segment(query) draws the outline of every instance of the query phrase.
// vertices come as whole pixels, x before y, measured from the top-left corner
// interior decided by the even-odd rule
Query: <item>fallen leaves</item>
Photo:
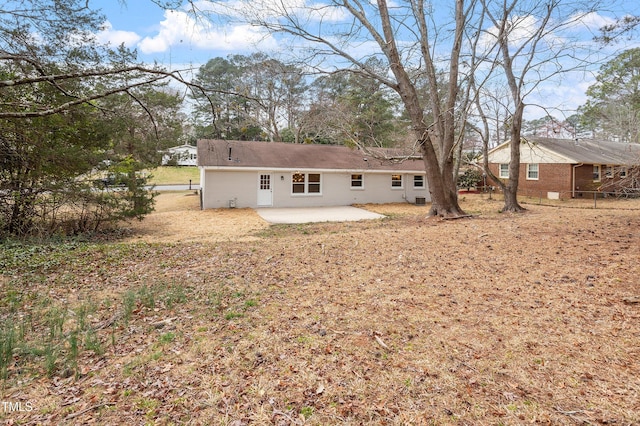
[[[81,255],[93,261],[91,269],[60,261],[41,282],[30,284],[35,295],[24,299],[25,314],[46,300],[62,301],[71,309],[90,296],[98,302],[90,320],[105,350],[101,357],[87,352],[78,359],[78,377],[44,377],[31,365],[14,366],[1,397],[35,401],[33,413],[0,413],[3,420],[26,423],[173,424],[416,424],[427,421],[437,424],[527,423],[541,421],[552,424],[603,419],[628,424],[640,423],[638,395],[640,371],[638,304],[638,216],[637,212],[549,209],[533,206],[523,215],[497,216],[498,205],[486,201],[484,213],[468,220],[440,222],[424,221],[425,210],[415,206],[376,206],[377,211],[396,211],[391,220],[356,223],[282,226],[238,242],[234,233],[189,244],[116,244],[87,249]],[[122,295],[142,287],[166,289],[153,300],[137,300],[125,324]],[[215,213],[222,224],[227,212]]]

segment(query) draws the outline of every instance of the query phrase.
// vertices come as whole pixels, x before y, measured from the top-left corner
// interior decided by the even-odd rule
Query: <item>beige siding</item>
[[[534,163],[557,164],[564,164],[572,162],[570,159],[552,152],[544,148],[534,144],[521,144],[520,149],[521,163]],[[510,162],[510,150],[508,144],[494,151],[489,154],[489,163],[506,164]]]

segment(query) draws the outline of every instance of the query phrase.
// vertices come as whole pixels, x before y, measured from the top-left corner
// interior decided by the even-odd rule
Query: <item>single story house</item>
[[[518,193],[525,196],[553,198],[573,198],[587,196],[593,192],[614,192],[621,187],[640,187],[632,170],[640,164],[640,144],[633,144],[587,139],[522,138],[521,147],[521,158]],[[508,142],[489,150],[488,157],[489,167],[492,172],[501,179],[508,179],[510,152]]]
[[[192,166],[197,166],[197,147],[191,145],[185,144],[178,146],[172,147],[162,151],[162,165]]]
[[[359,149],[343,146],[244,141],[210,140],[198,140],[198,164],[200,171],[201,209],[232,207],[303,207],[348,205],[366,203],[384,203],[405,202],[422,204],[430,200],[423,160],[414,156],[401,162],[378,159],[380,155],[394,156],[392,150],[378,150],[376,156],[368,155]]]

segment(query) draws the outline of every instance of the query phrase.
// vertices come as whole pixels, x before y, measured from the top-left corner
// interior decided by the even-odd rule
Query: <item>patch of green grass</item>
[[[63,334],[64,326],[66,318],[66,310],[54,306],[46,312],[45,320],[48,326],[49,332],[49,340],[54,341]]]
[[[78,343],[77,332],[73,331],[70,335],[68,339],[69,347],[67,358],[69,363],[72,370],[77,372],[77,361],[79,353],[79,348]]]
[[[150,288],[145,285],[138,292],[137,296],[143,306],[149,309],[155,308],[156,302],[156,292],[154,288]]]
[[[244,315],[244,314],[236,312],[227,312],[229,313],[225,314],[225,318],[226,320],[230,320],[238,318],[242,318]]]
[[[171,343],[175,338],[175,334],[171,332],[167,332],[169,333],[162,334],[159,339],[159,342],[164,345],[165,344]]]
[[[304,418],[305,419],[306,419],[310,418],[313,414],[314,410],[313,407],[306,406],[301,408],[300,413]]]
[[[94,330],[90,329],[85,334],[83,343],[85,350],[94,352],[96,355],[100,356],[104,354],[104,350],[99,337]]]
[[[172,309],[174,305],[181,303],[187,302],[187,294],[185,289],[183,285],[172,284],[167,286],[163,291],[163,295],[162,300],[167,308]]]
[[[164,166],[148,170],[150,175],[149,184],[161,185],[180,184],[189,184],[189,179],[193,185],[199,185],[200,181],[200,174],[197,167],[188,167],[184,166],[180,167],[175,166]]]
[[[8,368],[11,364],[13,360],[13,353],[16,343],[16,331],[13,322],[9,320],[5,320],[0,327],[0,376],[3,380],[7,378],[8,372]]]
[[[136,304],[136,295],[134,291],[129,290],[124,293],[123,298],[123,320],[127,325],[130,320]]]
[[[11,367],[15,363],[22,375],[29,371],[43,371],[48,376],[78,374],[78,359],[83,352],[91,352],[97,356],[102,356],[105,352],[104,341],[110,337],[112,346],[116,346],[119,323],[128,324],[136,308],[142,306],[158,310],[158,306],[170,308],[177,304],[186,302],[189,289],[184,286],[162,282],[127,290],[122,296],[121,319],[115,322],[103,332],[93,328],[90,320],[95,313],[113,305],[113,301],[97,302],[90,298],[72,305],[63,304],[48,296],[26,290],[20,291],[11,284],[7,286],[12,290],[0,297],[0,307],[6,312],[13,305],[20,314],[10,313],[0,322],[0,379],[5,380],[13,373]],[[175,340],[175,333],[165,333],[160,338],[160,343],[166,344]],[[156,357],[162,356],[162,351],[158,351]]]

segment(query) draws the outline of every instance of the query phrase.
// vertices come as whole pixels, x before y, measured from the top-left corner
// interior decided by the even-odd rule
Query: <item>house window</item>
[[[527,180],[538,180],[539,176],[539,166],[536,162],[531,164],[527,164]]]
[[[613,166],[606,166],[605,171],[605,177],[608,178],[612,178],[614,177],[614,173]]]
[[[424,176],[420,175],[414,175],[413,178],[413,184],[414,188],[420,189],[425,187],[424,182]]]
[[[509,164],[500,164],[499,167],[499,177],[501,178],[508,179],[509,177]]]
[[[321,183],[320,174],[312,173],[294,173],[292,176],[292,194],[317,194],[321,193]]]
[[[351,174],[351,188],[354,188],[359,189],[363,187],[363,175],[361,174]]]
[[[402,175],[398,174],[392,174],[391,177],[391,182],[392,188],[402,188]]]
[[[308,188],[308,192],[311,193],[318,194],[321,192],[320,189],[320,174],[308,174],[308,182],[309,180]]]
[[[601,169],[600,165],[593,165],[593,180],[597,182],[601,180]]]
[[[627,168],[623,166],[621,166],[620,168],[619,166],[618,173],[620,178],[623,178],[627,176]]]

